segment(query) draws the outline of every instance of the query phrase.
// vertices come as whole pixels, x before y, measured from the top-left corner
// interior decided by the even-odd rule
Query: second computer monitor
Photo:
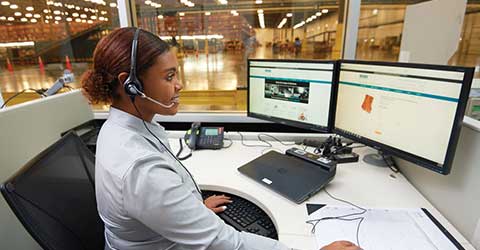
[[[248,114],[249,116],[272,121],[292,126],[325,132],[329,131],[331,126],[332,114],[331,106],[333,93],[332,88],[335,75],[334,76],[336,62],[331,61],[268,60],[248,59]]]
[[[449,173],[455,151],[473,73],[473,68],[396,63],[365,62],[355,61],[343,61],[340,65],[338,92],[336,103],[335,124],[335,132],[368,145],[378,147],[382,150],[443,174]]]

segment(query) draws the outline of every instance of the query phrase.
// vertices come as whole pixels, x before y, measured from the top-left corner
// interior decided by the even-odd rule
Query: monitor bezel
[[[247,116],[255,118],[273,122],[285,125],[309,130],[317,132],[327,133],[331,133],[333,128],[333,122],[335,109],[333,108],[335,104],[336,90],[336,85],[338,78],[338,61],[334,60],[325,60],[303,59],[248,59],[247,62]],[[314,124],[298,122],[282,118],[274,117],[251,112],[250,107],[250,66],[251,62],[265,62],[308,63],[333,64],[332,75],[332,79],[330,100],[328,116],[327,126],[315,125]]]
[[[335,100],[338,100],[338,95],[341,67],[343,63],[356,64],[363,64],[379,66],[401,67],[414,68],[460,72],[464,73],[459,99],[456,111],[444,161],[442,167],[439,167],[437,163],[431,160],[425,158],[379,142],[362,136],[358,136],[336,127],[335,118],[333,122],[333,132],[337,134],[374,148],[378,149],[393,156],[401,158],[438,173],[445,175],[449,174],[451,170],[454,157],[459,138],[466,106],[468,101],[468,97],[474,73],[474,68],[468,67],[413,63],[391,62],[369,61],[344,60],[340,60],[338,64],[337,93]],[[335,104],[334,108],[336,115],[337,105]]]

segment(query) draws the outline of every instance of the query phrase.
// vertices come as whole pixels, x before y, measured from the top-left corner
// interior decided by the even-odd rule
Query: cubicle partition
[[[0,110],[0,181],[3,182],[32,158],[51,145],[60,138],[61,133],[87,121],[93,119],[94,115],[87,101],[79,90],[65,93],[17,105]],[[41,249],[39,245],[31,238],[10,209],[3,198],[0,198],[0,240],[2,249]]]

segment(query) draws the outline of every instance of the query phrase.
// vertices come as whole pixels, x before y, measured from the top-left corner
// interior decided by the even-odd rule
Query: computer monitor
[[[382,151],[407,160],[442,174],[448,174],[451,168],[467,101],[473,75],[473,68],[399,63],[368,62],[354,61],[341,61],[339,68],[338,88],[334,126],[334,132],[343,136],[380,149]]]
[[[335,76],[336,62],[332,61],[304,60],[272,60],[248,59],[248,116],[292,126],[324,132],[330,131],[333,117],[331,106],[334,94],[332,88]]]

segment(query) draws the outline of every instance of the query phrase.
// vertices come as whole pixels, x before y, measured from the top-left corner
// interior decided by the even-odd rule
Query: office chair
[[[2,194],[12,210],[25,228],[43,249],[52,250],[62,249],[79,250],[104,249],[104,226],[98,214],[94,186],[94,156],[83,143],[79,137],[73,133],[68,133],[55,143],[35,157],[0,187]]]

